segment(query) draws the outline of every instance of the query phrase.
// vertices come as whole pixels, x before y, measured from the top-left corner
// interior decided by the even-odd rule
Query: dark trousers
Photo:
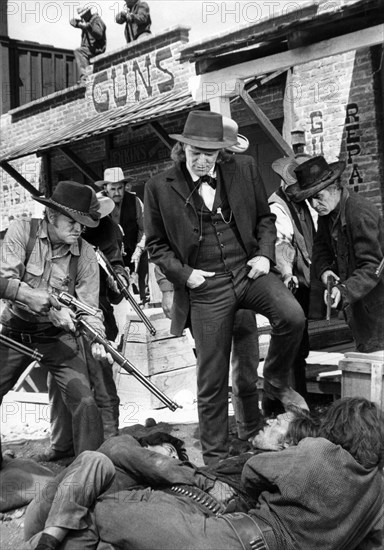
[[[306,360],[309,354],[310,349],[309,348],[308,321],[310,294],[310,288],[300,285],[294,295],[296,299],[302,308],[305,316],[306,317],[305,326],[302,338],[293,366],[293,386],[305,399],[307,394],[306,383]]]
[[[190,291],[191,323],[196,345],[199,428],[204,460],[207,465],[227,456],[228,448],[228,384],[229,362],[235,312],[241,308],[250,309],[268,318],[271,325],[271,339],[268,354],[264,364],[264,379],[276,387],[286,387],[289,383],[290,373],[301,342],[305,323],[304,313],[297,301],[287,289],[277,276],[271,273],[252,280],[247,277],[248,269],[244,268],[233,277],[229,275],[207,278],[201,286]]]
[[[90,386],[87,368],[78,340],[71,334],[62,332],[51,341],[28,345],[31,349],[35,349],[43,355],[42,365],[46,366],[55,380],[66,408],[70,415],[70,419],[73,436],[73,447],[76,455],[85,450],[96,450],[103,441],[103,431],[102,422]],[[31,359],[17,351],[8,348],[0,342],[1,365],[0,374],[0,404],[3,397],[14,385],[20,376],[30,363]],[[2,331],[7,334],[6,330]]]
[[[86,75],[86,70],[90,63],[89,60],[95,54],[92,54],[88,47],[86,47],[82,46],[74,50],[74,54],[75,58],[78,68],[80,76],[80,78],[84,78]]]
[[[118,435],[119,427],[119,399],[115,383],[113,377],[112,366],[106,361],[97,361],[93,358],[90,347],[89,342],[83,342],[85,350],[84,351],[86,358],[90,382],[95,400],[102,420],[104,437],[106,439],[113,436]],[[70,411],[66,408],[56,381],[53,376],[48,375],[48,390],[51,409],[51,447],[55,450],[65,452],[71,450],[73,445],[73,438],[72,425]]]
[[[232,374],[232,400],[238,437],[243,440],[247,440],[260,426],[261,414],[259,408],[259,397],[257,387],[257,381],[258,377],[257,370],[259,362],[259,351],[258,334],[255,313],[250,310],[241,309],[236,312],[235,317],[233,331],[231,360]]]

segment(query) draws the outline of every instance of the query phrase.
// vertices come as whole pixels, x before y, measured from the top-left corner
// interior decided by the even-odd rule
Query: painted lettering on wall
[[[359,111],[357,103],[351,103],[346,106],[345,128],[346,134],[347,164],[352,164],[352,171],[349,180],[349,184],[352,185],[359,184],[363,182],[355,157],[359,156],[361,152],[359,129],[360,128],[359,119]]]
[[[94,79],[92,91],[92,96],[94,107],[97,112],[104,112],[114,108],[137,102],[144,99],[167,92],[173,89],[175,85],[175,79],[173,74],[166,65],[166,61],[172,58],[171,48],[167,47],[157,51],[149,53],[141,58],[125,62],[119,66],[111,68],[96,74]]]
[[[311,143],[312,147],[312,155],[324,155],[324,150],[323,146],[324,142],[324,138],[323,133],[324,129],[323,122],[323,115],[321,111],[315,111],[310,113],[311,126],[310,130],[312,137]]]

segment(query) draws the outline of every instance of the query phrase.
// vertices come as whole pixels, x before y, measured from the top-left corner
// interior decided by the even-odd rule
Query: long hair
[[[141,446],[143,447],[161,445],[165,443],[168,443],[174,446],[177,452],[179,460],[184,461],[188,461],[188,456],[186,450],[184,446],[184,441],[167,433],[163,432],[154,432],[154,433],[138,438],[137,439]]]
[[[296,445],[303,439],[307,437],[317,437],[320,424],[320,415],[315,411],[308,411],[292,405],[286,411],[294,413],[294,418],[290,421],[286,436],[284,441],[290,445]]]
[[[346,397],[334,402],[326,412],[322,419],[318,435],[345,449],[362,465],[367,468],[380,467],[384,466],[384,414],[375,404],[364,398],[354,397]]]
[[[182,142],[177,142],[173,147],[171,151],[171,158],[174,162],[179,164],[185,162],[186,158],[184,148]],[[223,149],[221,149],[217,158],[217,163],[230,161],[232,154]]]

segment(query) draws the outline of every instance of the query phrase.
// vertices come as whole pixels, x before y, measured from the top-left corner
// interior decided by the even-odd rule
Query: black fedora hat
[[[294,194],[296,202],[311,198],[323,189],[327,187],[337,180],[343,172],[346,165],[344,161],[339,161],[328,164],[322,155],[309,158],[294,169],[294,172],[298,181],[289,187],[291,194]]]
[[[91,187],[72,181],[59,181],[50,198],[42,197],[32,197],[38,202],[63,214],[81,224],[87,227],[94,227],[98,226],[100,218],[99,203],[96,204],[93,198],[95,194]]]
[[[171,134],[170,137],[180,142],[200,148],[213,150],[226,148],[236,143],[238,139],[228,139],[224,137],[223,122],[223,118],[221,114],[208,111],[201,111],[198,110],[190,112],[186,121],[182,134]]]

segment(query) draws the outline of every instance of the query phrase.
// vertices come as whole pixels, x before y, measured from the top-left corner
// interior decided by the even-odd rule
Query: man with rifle
[[[32,197],[46,206],[45,218],[41,220],[16,220],[10,225],[3,242],[0,276],[18,284],[51,293],[66,291],[82,300],[89,306],[96,309],[96,316],[86,315],[86,319],[104,336],[104,329],[101,312],[98,308],[99,278],[97,261],[92,247],[80,238],[83,227],[97,227],[100,215],[92,200],[95,193],[91,188],[73,181],[64,181],[58,183],[51,197]],[[103,440],[102,422],[91,390],[86,363],[80,349],[73,312],[65,306],[60,309],[47,308],[47,312],[37,314],[13,302],[8,304],[1,317],[2,334],[40,352],[44,357],[41,363],[46,366],[57,382],[65,404],[71,414],[74,451],[76,455],[85,450],[97,449]],[[30,362],[26,356],[0,343],[2,361],[0,381],[0,400],[11,389]],[[91,346],[94,359],[103,359],[107,357],[106,351],[98,342]],[[53,451],[60,454],[60,448]]]
[[[341,308],[355,340],[357,351],[368,353],[384,349],[384,279],[380,277],[379,267],[383,257],[384,249],[383,222],[379,211],[374,204],[359,195],[350,192],[341,182],[341,176],[345,168],[344,161],[328,164],[322,155],[307,160],[294,170],[298,180],[294,188],[301,200],[309,199],[311,205],[319,214],[318,229],[314,242],[312,259],[315,275],[326,285],[330,283],[332,276],[335,284],[325,292],[325,301],[331,298],[331,308]]]

